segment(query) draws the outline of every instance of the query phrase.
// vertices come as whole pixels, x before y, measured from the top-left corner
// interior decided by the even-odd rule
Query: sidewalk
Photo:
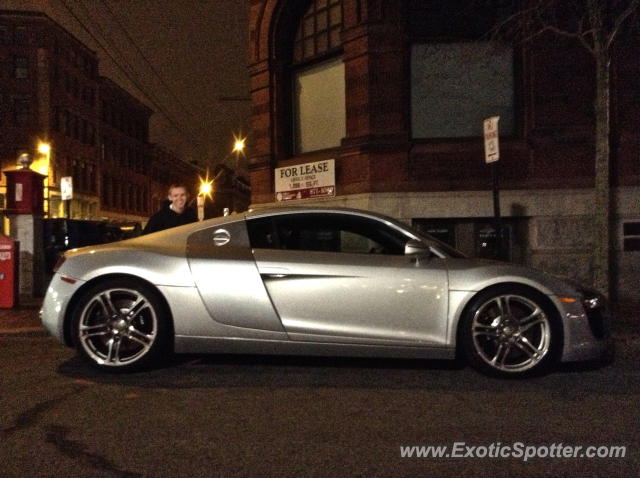
[[[45,335],[47,334],[42,326],[39,316],[39,312],[42,303],[42,299],[23,299],[17,307],[12,309],[0,309],[0,335]]]
[[[26,299],[21,302],[19,306],[13,309],[0,309],[0,336],[5,335],[48,335],[42,326],[38,313],[41,307],[42,299]],[[629,304],[615,304],[612,308],[613,312],[613,318],[612,331],[614,337],[623,337],[631,335],[635,336],[640,335],[640,306]]]

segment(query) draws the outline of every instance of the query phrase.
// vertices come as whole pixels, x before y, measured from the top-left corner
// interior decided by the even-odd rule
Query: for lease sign
[[[310,163],[302,164],[279,168],[275,168],[275,189],[277,201],[284,201],[298,199],[307,199],[330,196],[335,196],[335,171],[333,159],[329,159]]]

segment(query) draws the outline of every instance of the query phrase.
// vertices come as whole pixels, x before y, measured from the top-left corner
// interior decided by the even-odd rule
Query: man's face
[[[188,194],[185,188],[181,187],[176,187],[169,190],[168,198],[171,202],[172,209],[176,212],[180,213],[184,210],[188,198]]]

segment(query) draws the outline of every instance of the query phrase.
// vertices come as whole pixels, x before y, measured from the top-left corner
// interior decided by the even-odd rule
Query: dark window
[[[60,122],[61,116],[60,107],[56,106],[54,109],[52,120],[52,129],[55,131],[60,131]]]
[[[636,222],[628,222],[624,223],[623,228],[623,234],[626,236],[634,235],[635,236],[640,236],[640,221]]]
[[[71,115],[66,109],[63,113],[63,133],[68,136],[71,136],[72,132],[71,119]]]
[[[500,115],[500,132],[503,137],[516,135],[515,115],[516,93],[516,51],[512,45],[489,40],[491,31],[498,20],[509,15],[514,2],[510,0],[490,0],[479,2],[470,2],[466,0],[409,0],[408,4],[411,41],[410,64],[412,137],[417,138],[453,138],[482,136],[482,121],[491,116]]]
[[[0,45],[8,44],[9,40],[9,32],[8,27],[4,25],[0,25]]]
[[[623,225],[623,251],[640,251],[640,221],[624,222]]]
[[[294,43],[294,62],[298,63],[313,58],[324,55],[341,47],[342,13],[342,0],[314,0],[308,8],[299,24]]]
[[[293,214],[271,218],[254,219],[248,222],[249,234],[252,248],[260,248],[351,253],[370,253],[404,255],[404,246],[408,239],[404,234],[376,220],[341,214]]]
[[[19,126],[24,126],[28,123],[30,112],[30,98],[25,95],[21,95],[13,98],[13,119],[14,125]]]
[[[24,79],[28,78],[29,67],[28,63],[28,59],[25,57],[14,57],[14,77],[17,79]]]
[[[14,39],[15,43],[20,45],[28,43],[28,36],[27,29],[28,28],[19,26],[20,27],[16,27]]]

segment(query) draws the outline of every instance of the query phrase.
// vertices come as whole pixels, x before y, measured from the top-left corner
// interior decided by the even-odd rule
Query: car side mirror
[[[428,245],[418,240],[410,239],[405,245],[405,255],[420,256],[427,256],[431,254],[431,251]]]

